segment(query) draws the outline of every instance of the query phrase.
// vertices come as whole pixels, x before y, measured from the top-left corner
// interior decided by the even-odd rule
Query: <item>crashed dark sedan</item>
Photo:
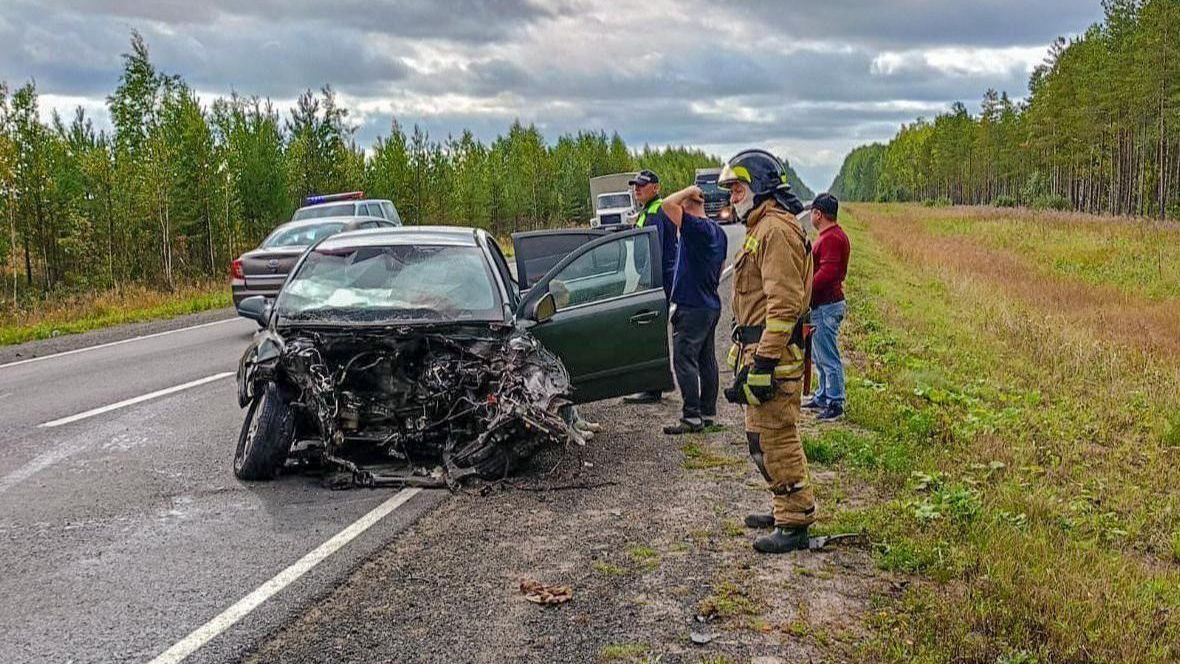
[[[453,485],[468,477],[501,478],[543,447],[563,445],[577,435],[569,424],[568,406],[644,390],[671,388],[667,338],[667,309],[660,280],[659,243],[652,228],[613,232],[591,229],[521,233],[514,236],[516,277],[496,242],[483,230],[448,227],[422,227],[348,232],[322,240],[303,255],[274,302],[255,296],[241,302],[242,313],[263,325],[240,361],[237,377],[239,404],[247,410],[234,458],[234,472],[241,480],[269,480],[292,458],[341,470],[357,485]]]

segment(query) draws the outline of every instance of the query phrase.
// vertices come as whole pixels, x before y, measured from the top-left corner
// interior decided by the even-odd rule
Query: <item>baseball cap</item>
[[[836,219],[838,215],[838,211],[839,203],[836,197],[826,192],[817,195],[811,203],[805,209],[818,209],[831,219]]]
[[[629,185],[640,186],[655,183],[659,183],[659,177],[651,170],[643,169],[637,175],[628,182]]]

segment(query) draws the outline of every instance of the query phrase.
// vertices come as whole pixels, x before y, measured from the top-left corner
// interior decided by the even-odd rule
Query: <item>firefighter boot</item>
[[[800,550],[805,550],[809,548],[808,527],[786,527],[778,526],[769,534],[759,538],[753,544],[754,549],[760,552],[777,554]]]
[[[756,529],[769,529],[774,527],[775,523],[773,514],[750,514],[745,517],[744,523],[747,528]]]

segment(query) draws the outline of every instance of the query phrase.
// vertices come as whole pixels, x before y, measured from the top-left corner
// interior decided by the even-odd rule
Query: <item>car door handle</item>
[[[630,322],[637,325],[645,325],[656,321],[659,317],[659,311],[643,311],[638,313],[630,318]]]

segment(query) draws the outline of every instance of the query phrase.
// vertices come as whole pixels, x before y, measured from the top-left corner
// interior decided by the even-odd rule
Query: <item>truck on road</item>
[[[634,199],[630,190],[629,181],[638,174],[631,172],[598,176],[590,179],[590,198],[592,212],[591,227],[608,226],[633,223],[637,215]]]
[[[722,168],[700,168],[695,171],[694,184],[701,189],[705,199],[704,205],[706,214],[709,218],[724,224],[733,222],[734,218],[729,203],[729,195],[727,191],[719,188],[717,184]]]

